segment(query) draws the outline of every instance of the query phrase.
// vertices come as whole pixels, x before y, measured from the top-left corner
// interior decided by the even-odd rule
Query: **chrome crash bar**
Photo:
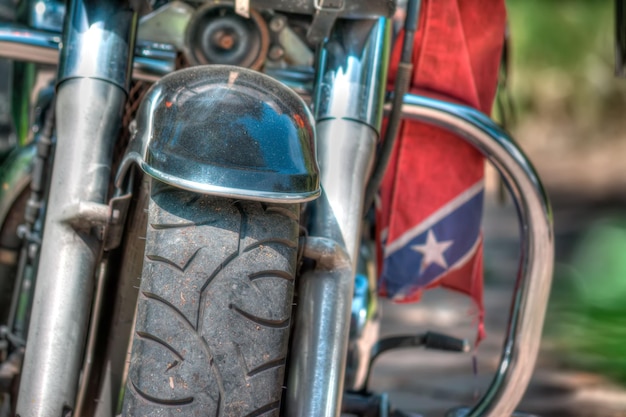
[[[500,364],[489,388],[476,405],[470,409],[462,408],[451,410],[446,417],[496,417],[511,416],[522,397],[531,378],[538,353],[552,279],[554,248],[552,226],[552,215],[549,202],[537,174],[528,159],[507,133],[484,114],[472,108],[422,96],[407,94],[404,99],[403,117],[439,126],[460,136],[482,152],[501,174],[515,201],[519,220],[522,245],[520,263],[512,301],[512,306]]]
[[[12,60],[33,62],[39,64],[57,65],[59,61],[59,55],[61,43],[61,34],[47,31],[34,29],[18,24],[2,22],[0,26],[0,58],[7,58]],[[134,52],[132,78],[136,80],[149,81],[155,81],[167,73],[172,72],[175,68],[176,50],[172,46],[165,44],[142,44],[138,42]]]

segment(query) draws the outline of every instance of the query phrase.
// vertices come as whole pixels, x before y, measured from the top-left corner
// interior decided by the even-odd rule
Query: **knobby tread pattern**
[[[154,181],[150,203],[145,255],[123,411],[126,417],[179,416],[250,416],[277,417],[279,413],[290,324],[297,250],[299,213],[297,205],[279,205],[211,197],[176,189]]]

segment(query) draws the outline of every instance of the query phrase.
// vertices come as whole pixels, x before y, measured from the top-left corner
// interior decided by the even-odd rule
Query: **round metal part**
[[[187,26],[185,38],[186,48],[185,53],[191,64],[217,64],[232,65],[256,69],[260,69],[267,55],[269,46],[269,34],[267,26],[264,20],[258,12],[250,10],[250,19],[237,15],[232,5],[222,4],[208,4],[197,10]]]
[[[270,49],[269,53],[269,57],[270,59],[275,61],[281,59],[284,55],[284,50],[279,46],[274,46]]]

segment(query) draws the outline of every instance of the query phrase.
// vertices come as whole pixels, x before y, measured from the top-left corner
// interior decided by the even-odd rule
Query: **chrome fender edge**
[[[316,159],[315,138],[315,124],[312,114],[302,99],[287,86],[263,74],[244,68],[220,65],[192,67],[174,72],[157,81],[146,94],[140,105],[128,150],[122,163],[116,182],[120,188],[130,165],[135,162],[147,175],[176,187],[199,193],[270,202],[306,202],[320,195],[319,170]]]

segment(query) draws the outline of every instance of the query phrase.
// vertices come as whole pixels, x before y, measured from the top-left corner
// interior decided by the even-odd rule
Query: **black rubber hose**
[[[397,138],[402,117],[402,106],[404,95],[408,91],[413,71],[412,56],[415,31],[417,31],[421,0],[409,0],[407,6],[407,12],[404,27],[404,32],[401,58],[398,67],[395,83],[392,106],[388,121],[387,129],[370,178],[365,191],[365,200],[364,211],[366,214],[374,200],[377,191],[383,179],[395,142]]]

